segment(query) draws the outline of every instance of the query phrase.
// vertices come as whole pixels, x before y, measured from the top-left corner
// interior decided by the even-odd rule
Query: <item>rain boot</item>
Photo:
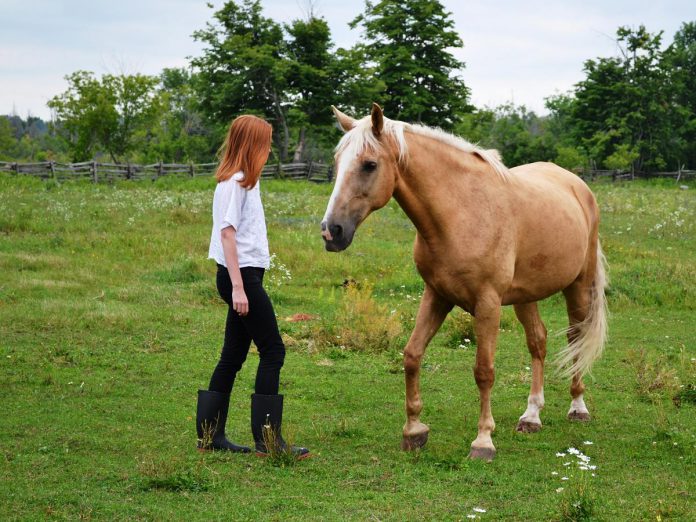
[[[275,441],[276,446],[275,451],[288,451],[288,446],[282,436],[281,428],[282,424],[283,402],[283,395],[270,395],[252,394],[251,399],[251,426],[255,444],[256,454],[259,456],[267,456],[269,452],[264,439],[264,426],[269,426],[273,431],[272,437]],[[289,451],[299,459],[305,458],[309,456],[309,449],[302,447],[289,446]]]
[[[228,414],[230,395],[212,391],[204,390],[199,390],[198,394],[197,417],[197,421],[198,449],[202,451],[211,450],[223,450],[241,453],[247,453],[251,451],[250,447],[236,445],[227,440],[225,434],[225,427]]]

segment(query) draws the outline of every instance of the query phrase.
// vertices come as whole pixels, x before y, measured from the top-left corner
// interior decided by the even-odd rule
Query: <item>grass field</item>
[[[564,418],[570,402],[569,383],[547,372],[542,432],[526,435],[515,432],[516,421],[525,409],[530,379],[530,362],[521,328],[510,309],[504,309],[496,361],[497,378],[493,393],[498,458],[489,464],[465,458],[476,433],[478,394],[471,370],[475,354],[467,317],[461,310],[449,318],[427,351],[422,377],[423,419],[432,429],[426,450],[408,454],[400,451],[404,395],[400,352],[410,331],[423,285],[410,259],[414,228],[394,203],[367,219],[350,250],[338,255],[324,252],[318,227],[331,187],[297,182],[264,182],[263,189],[274,266],[266,278],[289,350],[280,385],[286,396],[285,429],[295,442],[311,447],[315,458],[281,467],[254,456],[196,453],[194,419],[197,387],[205,387],[219,352],[226,310],[214,288],[214,266],[205,259],[210,235],[211,180],[143,182],[108,186],[53,184],[4,176],[0,178],[0,395],[3,413],[0,423],[0,520],[469,520],[696,520],[696,186],[683,191],[672,183],[594,184],[603,214],[602,242],[610,264],[610,342],[587,382],[586,400],[594,420],[588,424],[572,424]],[[250,443],[249,400],[257,361],[251,355],[233,392],[228,432],[236,442]],[[552,297],[540,307],[549,331],[560,332],[566,321],[563,299]],[[290,322],[286,318],[299,313],[317,316],[312,322]],[[562,347],[563,337],[549,336],[550,356]],[[580,470],[581,459],[569,447],[587,456],[593,469]],[[345,290],[345,280],[356,280],[359,289]]]

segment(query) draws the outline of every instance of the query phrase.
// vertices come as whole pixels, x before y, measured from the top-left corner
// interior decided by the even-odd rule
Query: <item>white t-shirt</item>
[[[240,171],[227,180],[218,183],[215,190],[213,202],[213,223],[208,258],[213,259],[219,264],[227,267],[222,246],[221,235],[222,229],[232,225],[236,231],[236,239],[239,267],[248,267],[269,268],[270,260],[265,217],[260,195],[260,181],[252,188],[248,190],[243,187],[237,182],[244,179],[244,174]]]

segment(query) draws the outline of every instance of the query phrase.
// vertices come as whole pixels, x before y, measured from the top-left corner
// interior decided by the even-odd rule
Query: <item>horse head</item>
[[[344,251],[351,243],[356,229],[370,213],[383,207],[393,195],[398,176],[400,156],[399,149],[394,142],[394,133],[384,133],[386,123],[394,123],[385,119],[381,107],[374,102],[370,115],[360,120],[353,119],[332,106],[339,125],[345,133],[336,148],[335,160],[336,170],[336,182],[321,225],[326,251]]]

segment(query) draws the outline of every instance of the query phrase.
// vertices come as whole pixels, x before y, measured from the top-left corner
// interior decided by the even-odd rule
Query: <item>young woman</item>
[[[264,119],[244,114],[233,121],[221,150],[221,160],[216,172],[217,184],[213,201],[213,224],[208,257],[217,263],[217,287],[220,297],[229,305],[222,353],[210,381],[208,390],[199,390],[197,416],[198,448],[205,450],[227,450],[235,452],[251,452],[250,448],[234,444],[226,439],[225,430],[231,392],[236,375],[246,359],[252,339],[258,349],[260,359],[255,380],[255,393],[251,398],[251,426],[257,454],[264,455],[269,451],[264,441],[264,425],[268,424],[272,426],[279,449],[287,449],[281,434],[283,396],[278,394],[280,371],[284,362],[285,348],[281,338],[272,304],[262,285],[265,270],[269,267],[270,260],[264,213],[260,196],[259,177],[270,152],[272,128]],[[299,457],[307,456],[309,452],[306,448],[292,447],[291,451]]]

